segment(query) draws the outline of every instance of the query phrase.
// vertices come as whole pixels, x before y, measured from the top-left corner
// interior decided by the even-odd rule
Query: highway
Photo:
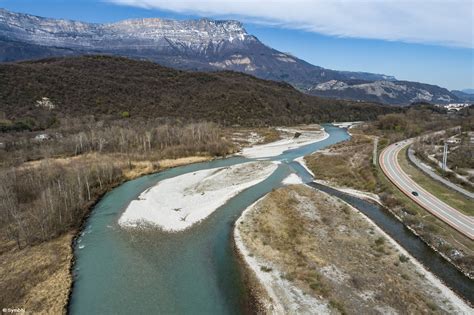
[[[412,143],[414,139],[410,139],[390,145],[381,152],[379,162],[382,170],[391,182],[397,186],[401,191],[419,205],[470,239],[474,241],[474,218],[464,214],[440,200],[429,192],[424,189],[409,177],[401,168],[398,161],[398,155],[401,150]],[[412,193],[416,191],[417,197]]]

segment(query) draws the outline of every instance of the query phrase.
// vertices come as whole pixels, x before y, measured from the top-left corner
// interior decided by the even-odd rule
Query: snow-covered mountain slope
[[[416,94],[428,101],[432,94],[431,102],[450,102],[456,100],[456,96],[449,92],[440,94],[432,90],[441,88],[427,85],[421,90],[416,83],[408,82],[401,83],[391,76],[361,72],[335,71],[312,65],[289,54],[278,51],[263,44],[254,36],[247,33],[240,22],[231,20],[218,21],[206,19],[179,21],[154,18],[129,20],[106,24],[97,24],[66,20],[44,18],[26,14],[15,13],[0,9],[0,62],[49,57],[86,54],[111,54],[151,60],[161,64],[179,69],[204,71],[227,70],[243,72],[265,79],[287,82],[301,90],[313,94],[332,97],[386,102],[392,104],[408,104],[416,99]],[[353,85],[353,81],[363,81],[363,85]],[[411,91],[407,97],[405,88]],[[341,88],[345,84],[349,87]]]
[[[235,41],[256,40],[246,33],[239,21],[214,21],[205,19],[185,21],[167,20],[154,18],[146,19],[127,20],[116,23],[106,24],[95,24],[72,21],[43,18],[30,15],[14,13],[0,9],[0,33],[4,38],[17,40],[31,44],[46,46],[101,50],[144,49],[150,48],[159,49],[176,45],[176,48],[185,50],[190,49],[201,53],[211,46],[218,48],[224,42],[232,43]]]

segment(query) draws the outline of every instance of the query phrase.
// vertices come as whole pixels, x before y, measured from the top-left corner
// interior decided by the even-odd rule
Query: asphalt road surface
[[[402,192],[422,207],[452,227],[472,240],[474,240],[474,218],[464,214],[440,200],[429,192],[424,189],[414,181],[403,171],[398,162],[397,156],[401,150],[414,141],[410,139],[390,145],[381,152],[379,162],[382,170],[392,183],[396,185]]]

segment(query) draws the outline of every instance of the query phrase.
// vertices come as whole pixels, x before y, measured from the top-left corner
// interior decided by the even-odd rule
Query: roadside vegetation
[[[437,173],[453,183],[469,191],[474,192],[474,145],[471,140],[474,135],[474,117],[470,120],[466,120],[459,128],[455,128],[448,130],[444,133],[436,133],[424,136],[420,138],[413,144],[413,148],[417,157],[433,169]],[[442,160],[443,148],[446,142],[448,146],[447,170],[441,169],[440,165]]]
[[[422,187],[449,205],[467,215],[474,216],[474,201],[455,191],[434,180],[409,162],[407,155],[407,148],[405,148],[398,154],[398,160],[402,169],[406,173],[417,183]]]
[[[407,226],[420,236],[423,240],[446,257],[458,268],[471,277],[474,277],[474,246],[473,242],[419,206],[403,194],[390,182],[386,178],[380,169],[372,165],[373,153],[373,142],[374,136],[379,137],[378,148],[378,153],[390,143],[415,136],[420,135],[422,130],[429,132],[446,129],[464,124],[471,119],[472,114],[460,113],[454,117],[423,106],[417,109],[411,109],[405,114],[391,114],[380,117],[372,123],[365,123],[350,130],[353,136],[349,141],[335,145],[327,149],[304,158],[308,166],[316,175],[317,179],[326,181],[333,186],[350,188],[377,194],[380,198],[381,202]],[[467,213],[471,213],[472,201],[467,201],[463,198],[456,201],[455,204],[460,204]],[[445,198],[454,198],[454,193],[442,187]],[[427,179],[430,185],[437,185],[431,179]],[[408,164],[404,167],[414,167]],[[419,120],[420,116],[425,118]]]
[[[428,104],[422,103],[408,107],[403,113],[394,113],[381,115],[372,123],[364,125],[364,132],[367,134],[380,136],[382,141],[378,144],[382,147],[387,144],[436,131],[444,130],[459,126],[470,125],[474,122],[474,106],[467,107],[455,113],[448,113],[445,109]]]
[[[452,311],[450,304],[413,264],[407,256],[385,238],[383,234],[361,214],[336,198],[302,185],[293,185],[273,191],[255,205],[237,227],[245,245],[261,265],[261,272],[277,274],[283,280],[268,284],[278,287],[290,284],[300,289],[320,302],[327,303],[334,313],[349,314],[367,314],[377,310],[381,313],[443,313]],[[288,308],[293,302],[291,296],[285,296],[285,290],[275,289],[277,295]]]

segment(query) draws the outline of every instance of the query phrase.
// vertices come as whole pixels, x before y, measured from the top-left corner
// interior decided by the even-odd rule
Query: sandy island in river
[[[119,219],[119,224],[124,227],[155,226],[167,231],[178,231],[186,229],[207,217],[218,208],[223,205],[231,198],[245,189],[255,185],[269,177],[278,168],[276,163],[262,161],[264,162],[250,162],[227,167],[208,169],[182,175],[161,181],[156,185],[142,193],[137,200],[132,201]]]

